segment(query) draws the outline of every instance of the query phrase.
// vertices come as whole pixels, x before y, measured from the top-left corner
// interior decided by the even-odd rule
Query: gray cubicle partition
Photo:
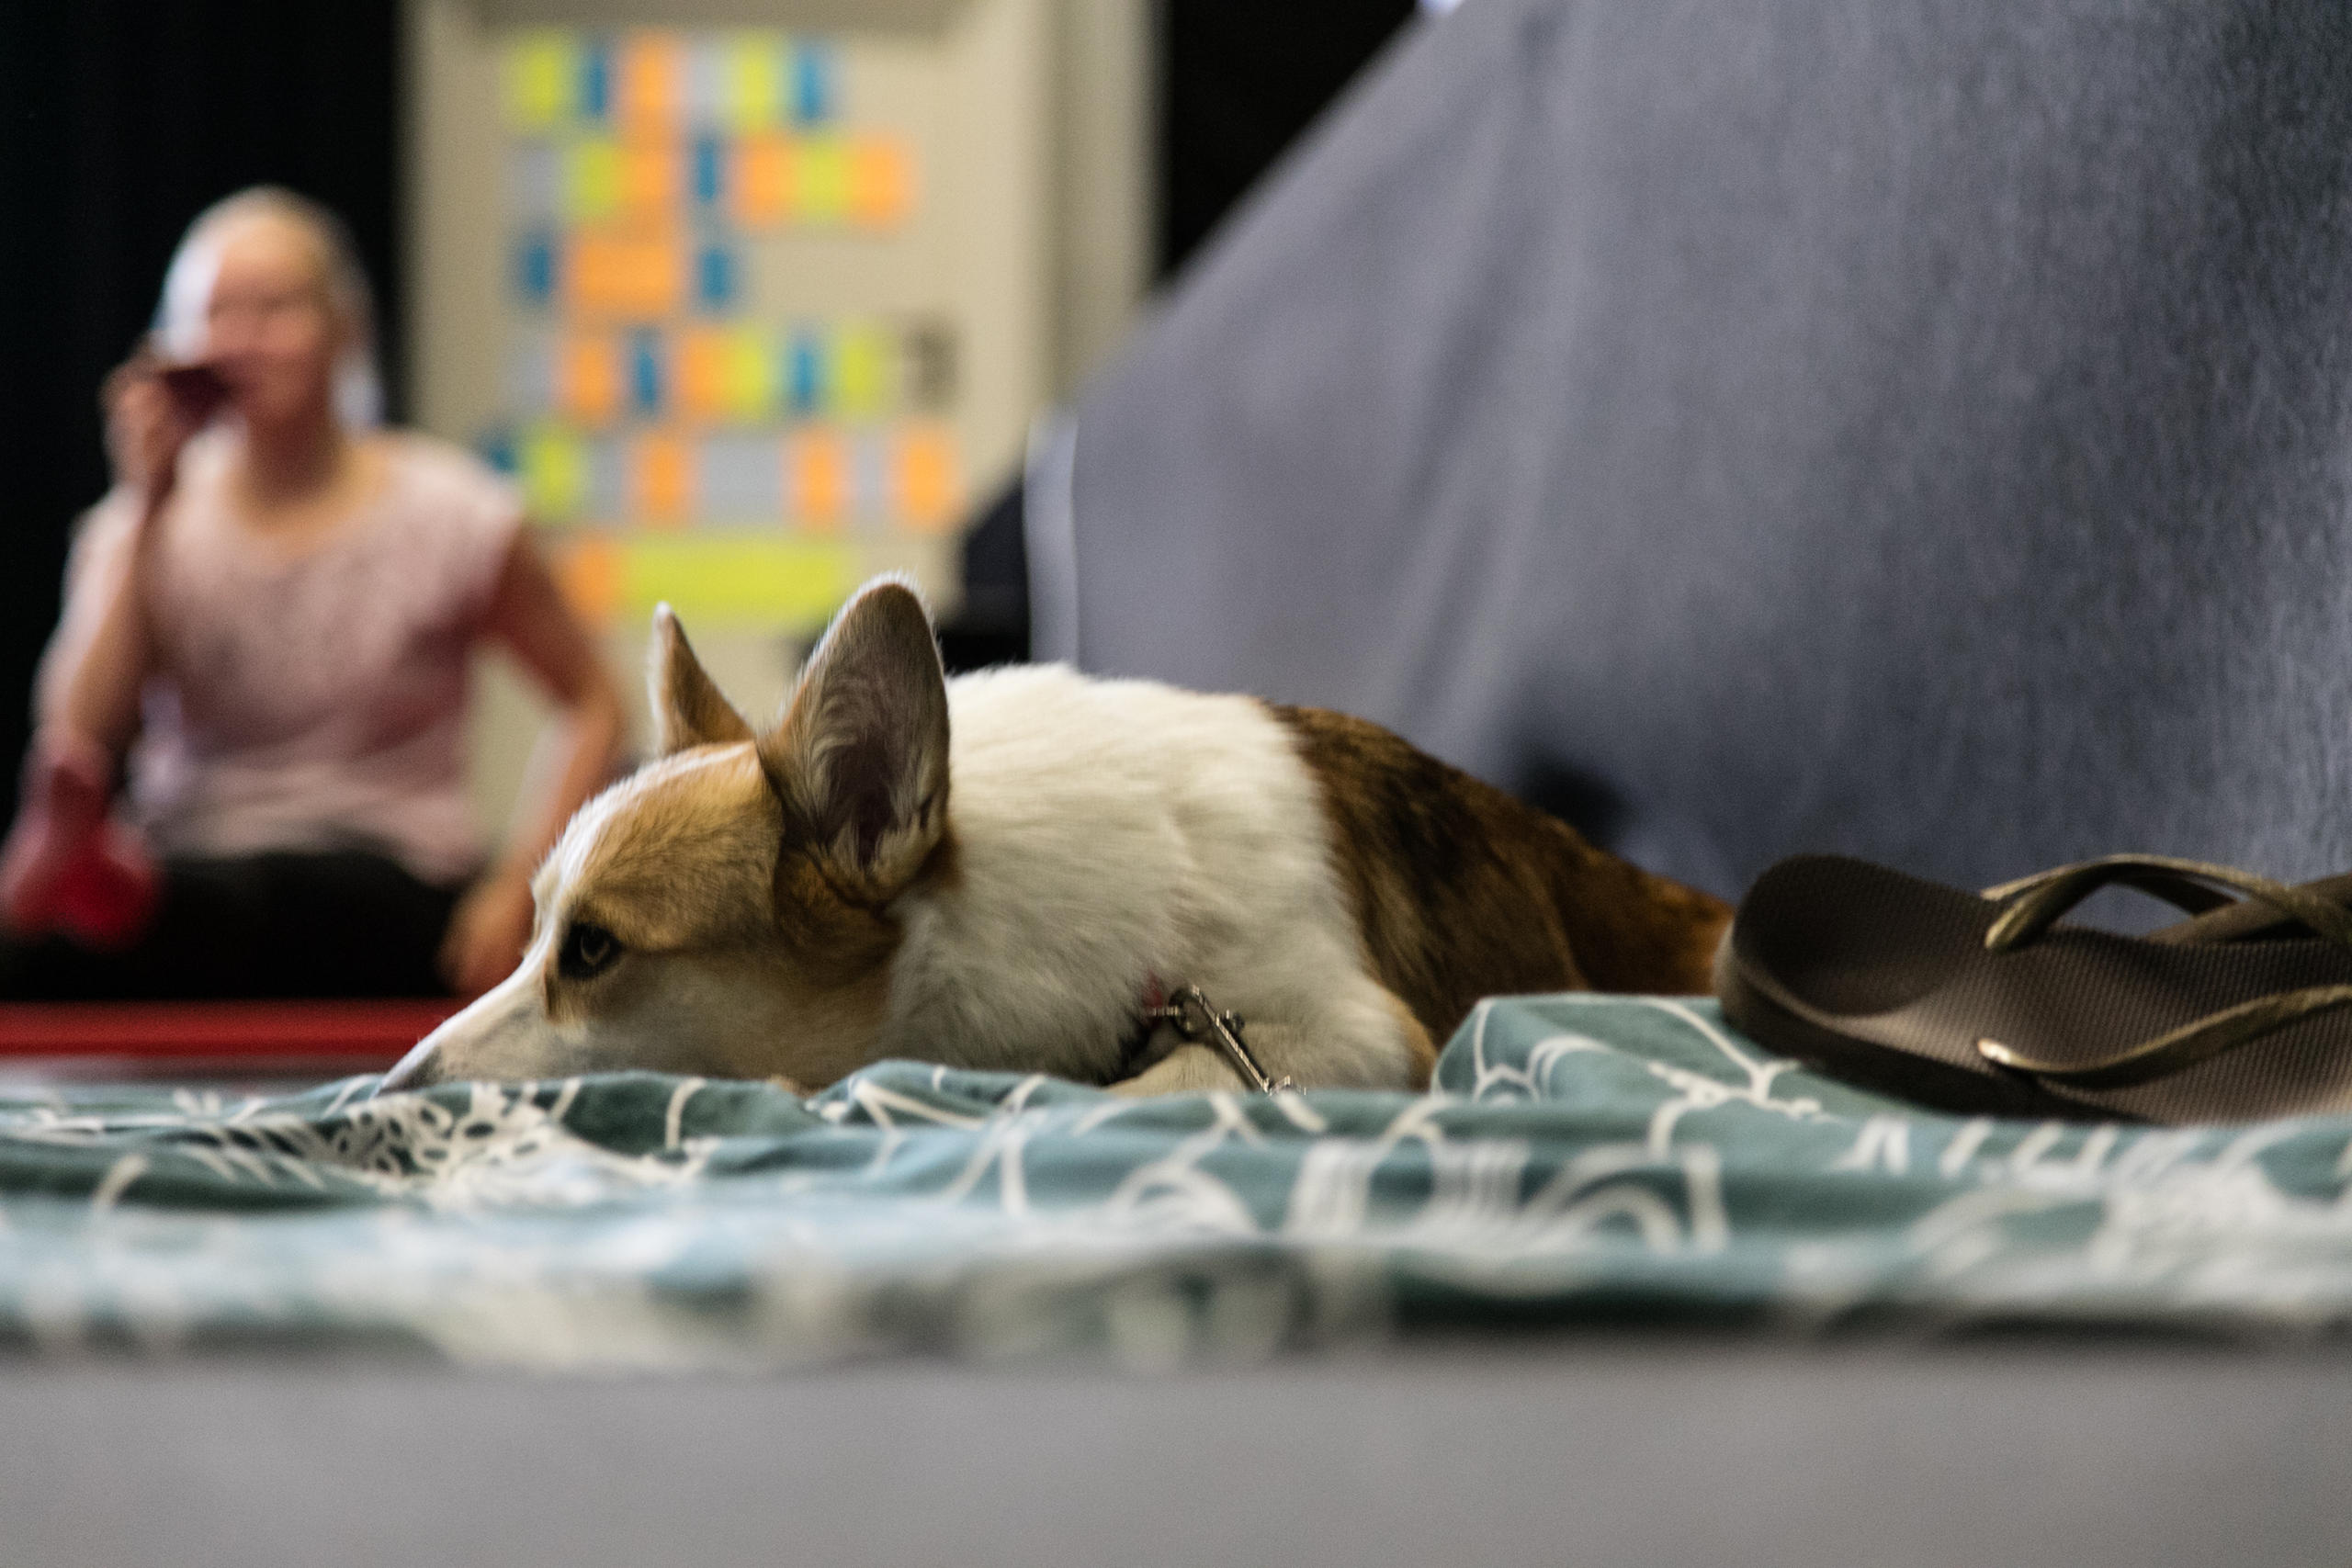
[[[1175,290],[1151,332],[1077,407],[1066,551],[1038,568],[1039,623],[1086,666],[1355,709],[1496,780],[1558,799],[1664,869],[1732,893],[1780,854],[1836,848],[1974,885],[2111,849],[2165,851],[2303,877],[2352,863],[2352,12],[2334,0],[2041,0],[1955,6],[1927,0],[1472,0],[1396,51]]]

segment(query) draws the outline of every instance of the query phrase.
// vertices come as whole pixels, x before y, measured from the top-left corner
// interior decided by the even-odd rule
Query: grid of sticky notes
[[[952,340],[933,322],[854,322],[773,328],[758,322],[695,321],[612,329],[584,325],[519,333],[508,366],[507,404],[536,415],[492,437],[492,457],[520,478],[536,516],[547,521],[619,520],[660,529],[784,520],[816,532],[876,524],[933,529],[951,521],[959,502],[954,434],[943,414],[952,385]]]
[[[956,519],[962,501],[954,425],[955,339],[944,321],[910,315],[817,319],[758,294],[780,265],[761,252],[785,236],[836,234],[886,244],[906,229],[921,193],[911,142],[890,129],[855,124],[843,99],[840,48],[833,40],[778,31],[536,28],[509,36],[502,62],[512,319],[502,421],[483,445],[521,483],[537,519],[586,528],[568,554],[574,586],[587,596],[633,602],[632,572],[732,595],[785,591],[779,564],[831,559],[823,542],[869,530],[937,531]]]
[[[518,194],[545,212],[581,225],[633,220],[647,227],[670,226],[687,216],[756,232],[792,224],[888,230],[906,220],[915,197],[913,159],[904,139],[883,130],[853,129],[842,124],[837,48],[828,40],[769,31],[725,34],[643,29],[613,36],[546,28],[516,36],[506,51],[504,93],[507,128],[526,141],[517,159]]]

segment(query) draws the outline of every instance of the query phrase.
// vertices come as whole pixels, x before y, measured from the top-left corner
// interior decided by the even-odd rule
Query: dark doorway
[[[52,0],[0,6],[0,333],[7,370],[0,390],[0,472],[6,473],[6,527],[0,529],[0,758],[12,764],[28,739],[30,672],[57,615],[60,577],[73,518],[99,497],[107,482],[96,396],[99,380],[147,328],[168,254],[187,222],[210,201],[251,183],[282,183],[328,204],[348,221],[377,289],[387,385],[398,412],[402,313],[399,130],[401,33],[398,0]],[[11,765],[0,784],[0,815],[13,810],[17,776]]]
[[[1416,12],[1412,0],[1280,0],[1279,4],[1238,5],[1229,0],[1164,0],[1159,9],[1159,195],[1158,266],[1162,277],[1176,270],[1274,161]]]
[[[1157,276],[1164,281],[1195,252],[1270,167],[1415,14],[1413,0],[1283,0],[1277,5],[1238,5],[1229,0],[1162,0],[1156,12],[1159,70]],[[957,620],[943,629],[943,646],[951,671],[1024,660],[1031,645],[1023,488],[1018,479],[976,513],[965,540],[965,604]]]

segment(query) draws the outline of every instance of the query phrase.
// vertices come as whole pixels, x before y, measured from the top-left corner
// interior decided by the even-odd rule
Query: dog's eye
[[[621,953],[622,946],[610,931],[599,926],[583,922],[574,922],[568,929],[559,953],[559,971],[565,978],[578,980],[590,978],[608,968]]]

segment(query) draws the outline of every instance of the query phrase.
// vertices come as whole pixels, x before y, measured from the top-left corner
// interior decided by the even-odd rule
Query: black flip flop
[[[1954,1111],[2167,1122],[2241,1121],[2352,1109],[2352,875],[2295,887],[2219,865],[2128,854],[2066,866],[1976,895],[1841,856],[1799,856],[1767,870],[1742,903],[1716,961],[1716,987],[1729,1020],[1760,1043],[1866,1087]],[[2125,884],[2168,900],[2194,918],[2141,938],[2056,923],[2093,891]]]

